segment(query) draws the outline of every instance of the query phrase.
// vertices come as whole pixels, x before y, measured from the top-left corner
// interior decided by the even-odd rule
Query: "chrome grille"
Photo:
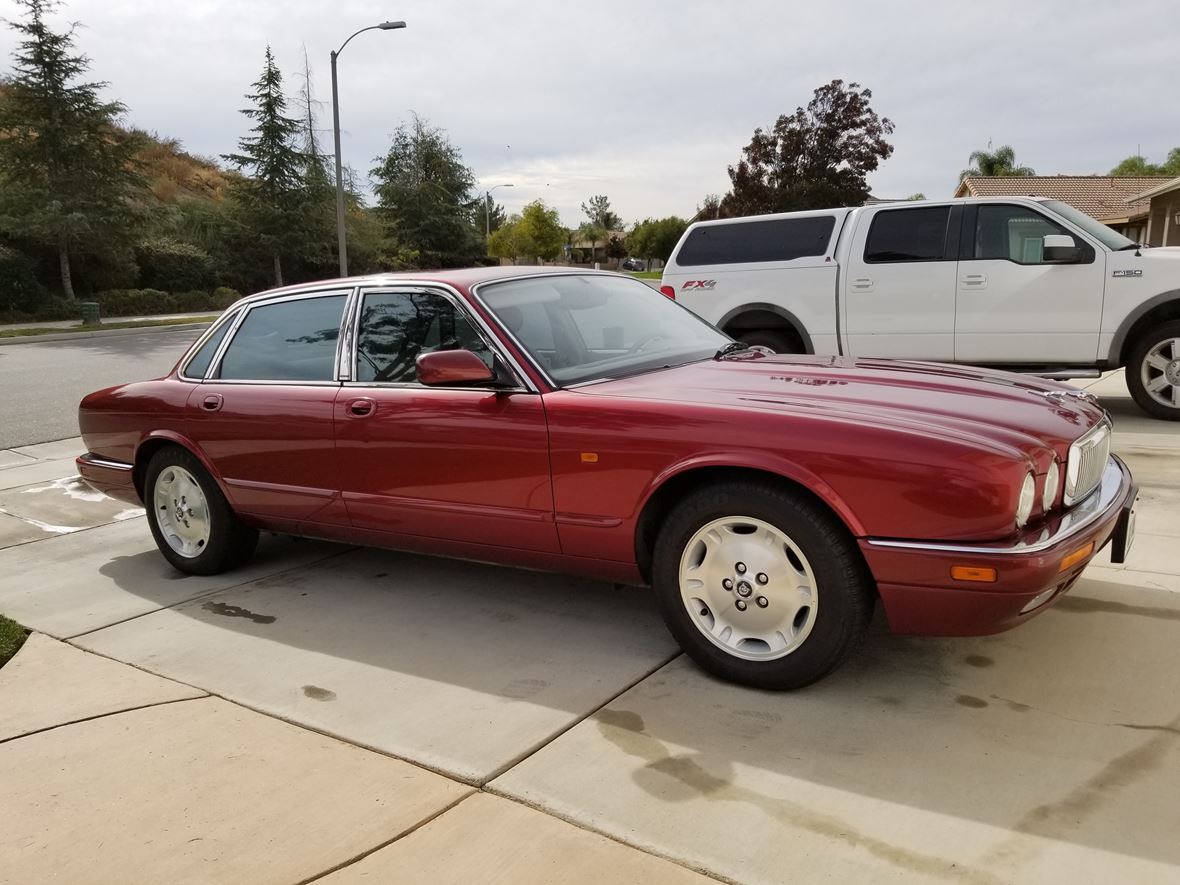
[[[1066,474],[1064,503],[1068,506],[1084,498],[1097,487],[1101,480],[1109,458],[1111,441],[1111,427],[1108,421],[1103,421],[1072,444],[1070,448]]]

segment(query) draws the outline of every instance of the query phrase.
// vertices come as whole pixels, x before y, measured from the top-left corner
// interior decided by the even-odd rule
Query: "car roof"
[[[330,278],[267,290],[246,296],[237,303],[328,288],[350,288],[358,286],[372,286],[395,285],[406,283],[423,284],[436,283],[462,289],[466,289],[483,282],[505,279],[575,274],[631,277],[610,272],[564,266],[500,266],[496,267],[476,267],[444,270],[395,272],[337,278]]]

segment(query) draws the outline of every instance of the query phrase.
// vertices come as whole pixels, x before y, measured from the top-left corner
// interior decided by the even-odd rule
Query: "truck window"
[[[676,257],[675,263],[680,266],[711,265],[784,261],[825,254],[835,226],[835,216],[811,216],[702,226],[692,230]]]
[[[1020,264],[1043,264],[1043,239],[1045,235],[1060,234],[1069,235],[1067,230],[1031,209],[1019,205],[985,204],[979,206],[977,210],[973,257],[977,259],[992,259],[1007,260]]]
[[[950,206],[937,207],[920,207],[879,211],[872,221],[866,242],[864,258],[865,263],[912,262],[943,260],[947,229],[950,212]]]

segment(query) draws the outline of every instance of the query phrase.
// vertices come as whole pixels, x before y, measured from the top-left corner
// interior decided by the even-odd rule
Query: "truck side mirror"
[[[1082,251],[1072,236],[1061,234],[1044,235],[1043,242],[1042,260],[1047,263],[1079,263],[1082,259]]]

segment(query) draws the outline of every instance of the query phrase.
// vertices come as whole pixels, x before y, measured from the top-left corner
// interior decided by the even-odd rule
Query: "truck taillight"
[[[670,299],[675,300],[675,291],[674,287],[665,285],[660,287],[660,292],[664,295]]]

